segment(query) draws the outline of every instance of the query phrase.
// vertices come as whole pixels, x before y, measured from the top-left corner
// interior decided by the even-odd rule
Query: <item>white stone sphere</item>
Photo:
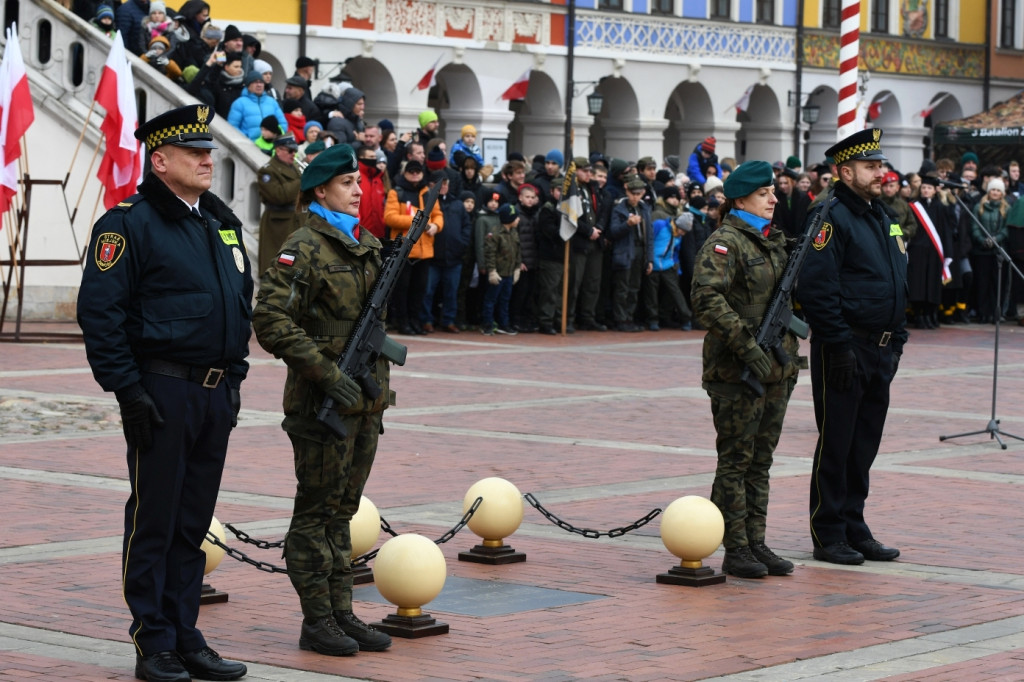
[[[212,543],[208,539],[204,539],[201,548],[206,553],[206,562],[204,570],[204,575],[209,574],[219,566],[226,553],[224,549]],[[226,536],[223,526],[214,516],[211,521],[209,532],[215,536],[222,543],[226,543]]]
[[[483,501],[469,521],[468,526],[472,532],[485,540],[496,541],[513,534],[521,524],[524,512],[522,495],[515,485],[504,479],[496,477],[491,477],[480,480],[471,486],[464,497],[463,506],[463,515],[471,508],[477,497],[482,497]]]
[[[718,549],[724,536],[724,522],[721,512],[713,502],[701,496],[685,496],[675,500],[666,508],[661,517],[660,530],[663,543],[670,552],[684,561],[699,562]]]
[[[375,505],[366,497],[362,495],[357,512],[350,521],[351,558],[354,559],[370,551],[379,537],[381,530],[380,515]]]
[[[432,601],[442,591],[446,576],[446,562],[440,549],[430,538],[417,534],[403,534],[387,540],[379,550],[374,561],[373,570],[376,587],[383,597],[401,609],[414,610]]]

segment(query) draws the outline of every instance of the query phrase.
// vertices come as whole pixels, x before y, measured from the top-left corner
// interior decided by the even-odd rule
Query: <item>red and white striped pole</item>
[[[838,122],[837,140],[841,140],[859,130],[857,122],[858,69],[859,49],[860,0],[842,0],[841,21],[841,35],[839,81]]]

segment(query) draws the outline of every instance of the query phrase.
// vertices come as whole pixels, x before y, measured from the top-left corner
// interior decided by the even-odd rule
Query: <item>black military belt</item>
[[[295,212],[295,204],[286,204],[282,205],[276,204],[264,203],[265,207],[269,210],[282,211],[288,211]]]
[[[851,333],[854,337],[865,340],[873,344],[883,347],[888,346],[892,336],[892,331],[873,332],[861,329],[851,328]]]
[[[185,364],[161,360],[149,360],[144,367],[144,371],[165,376],[187,380],[199,384],[205,388],[215,389],[226,376],[226,370],[220,368],[198,367]]]

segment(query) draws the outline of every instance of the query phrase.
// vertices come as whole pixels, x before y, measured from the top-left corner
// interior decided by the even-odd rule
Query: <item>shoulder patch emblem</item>
[[[824,223],[821,227],[812,244],[815,250],[823,250],[830,240],[833,233],[833,226],[829,223]]]
[[[296,260],[296,256],[294,253],[282,252],[277,259],[277,263],[287,266],[292,266]]]
[[[905,243],[901,235],[897,235],[895,238],[896,242],[901,254],[906,254],[906,248]]]
[[[265,183],[270,182],[271,178],[270,174],[265,173],[261,175],[261,182]]]
[[[717,254],[721,254],[723,255],[728,254],[728,248],[721,244],[716,244],[714,247],[714,252]]]
[[[243,254],[237,246],[232,246],[232,252],[233,258],[237,269],[241,274],[245,271]]]
[[[126,244],[126,240],[122,235],[114,233],[103,233],[97,237],[94,257],[96,265],[100,271],[105,271],[114,266],[121,256],[124,251]]]

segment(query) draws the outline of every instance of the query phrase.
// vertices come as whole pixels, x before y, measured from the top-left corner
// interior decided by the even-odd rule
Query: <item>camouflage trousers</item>
[[[290,433],[294,452],[297,486],[291,523],[285,539],[284,555],[290,580],[299,597],[303,615],[310,618],[330,615],[333,610],[351,610],[353,577],[351,566],[351,542],[349,522],[358,509],[362,493],[374,460],[381,426],[382,412],[368,414],[341,415],[348,437],[344,440],[331,436],[321,439],[304,438]]]
[[[764,541],[769,493],[769,471],[780,435],[789,399],[797,381],[794,377],[778,383],[765,385],[765,394],[759,397],[744,384],[715,384],[706,386],[711,399],[713,419],[716,431],[717,466],[710,499],[722,512],[725,524],[723,544],[728,550]]]

